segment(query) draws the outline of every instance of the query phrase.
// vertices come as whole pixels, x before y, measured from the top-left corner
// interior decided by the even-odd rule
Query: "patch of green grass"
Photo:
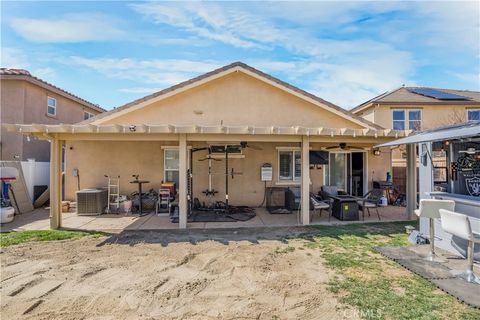
[[[3,247],[20,244],[33,241],[50,241],[57,240],[74,239],[86,236],[93,236],[97,237],[103,234],[98,232],[76,231],[54,230],[32,230],[30,231],[14,231],[10,232],[0,233],[0,246]]]
[[[328,289],[335,294],[342,303],[355,307],[362,318],[369,319],[480,319],[480,311],[465,306],[452,297],[438,290],[430,282],[407,271],[402,267],[374,251],[374,247],[385,246],[406,246],[408,242],[404,227],[407,222],[395,222],[391,223],[357,224],[334,226],[312,226],[309,232],[303,235],[307,248],[319,250],[327,266],[333,270],[338,271],[338,275],[328,283]]]

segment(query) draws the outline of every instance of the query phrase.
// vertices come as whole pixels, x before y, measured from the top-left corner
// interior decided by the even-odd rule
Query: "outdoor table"
[[[344,220],[351,221],[359,220],[359,207],[357,202],[359,198],[348,195],[338,195],[334,196],[329,194],[329,197],[333,199],[332,212],[333,216],[340,220]]]
[[[141,216],[143,215],[142,204],[142,184],[146,183],[150,183],[150,181],[142,180],[134,180],[129,182],[135,184],[138,184],[139,202],[139,215]]]

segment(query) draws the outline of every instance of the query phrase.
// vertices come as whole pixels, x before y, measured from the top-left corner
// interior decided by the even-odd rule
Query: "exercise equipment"
[[[187,195],[189,215],[193,213],[193,210],[209,211],[213,211],[219,214],[228,214],[229,210],[229,177],[233,178],[237,175],[242,175],[242,172],[236,172],[233,168],[229,168],[229,153],[238,153],[238,149],[247,147],[246,143],[241,144],[239,145],[227,145],[223,150],[225,157],[225,168],[224,172],[212,172],[212,161],[221,161],[221,159],[217,159],[211,156],[214,150],[217,155],[219,153],[217,149],[213,150],[211,147],[195,148],[190,149],[190,167],[187,173],[188,178]],[[212,187],[212,175],[225,175],[225,202],[217,201],[216,202],[210,201],[207,206],[204,202],[203,206],[198,199],[194,197],[193,190],[193,158],[194,152],[206,150],[209,151],[205,158],[199,159],[198,161],[208,161],[208,189],[201,192],[211,199],[219,192]]]

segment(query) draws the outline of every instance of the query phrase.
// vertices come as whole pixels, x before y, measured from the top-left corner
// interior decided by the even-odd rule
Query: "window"
[[[421,110],[393,110],[392,114],[393,122],[392,126],[394,130],[406,130],[408,127],[408,130],[412,130],[416,131],[421,130]]]
[[[89,112],[85,111],[84,112],[84,120],[88,120],[90,118],[94,116],[95,115]]]
[[[480,121],[480,109],[470,109],[472,110],[467,110],[467,121]]]
[[[278,156],[279,154],[279,181],[299,181],[301,178],[301,154],[299,150],[280,150]]]
[[[177,149],[165,149],[164,152],[164,180],[167,182],[175,182],[176,185],[179,186],[179,150]]]
[[[393,129],[396,130],[405,130],[405,111],[403,110],[393,110]]]
[[[417,131],[421,130],[421,111],[419,110],[409,110],[408,113],[408,122],[409,120],[408,126],[409,130],[412,130]]]
[[[47,97],[47,114],[50,115],[55,116],[56,114],[56,99],[51,97]]]

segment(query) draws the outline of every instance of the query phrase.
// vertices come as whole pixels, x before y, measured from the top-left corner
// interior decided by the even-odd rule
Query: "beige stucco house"
[[[322,185],[336,185],[345,191],[364,193],[370,188],[373,180],[383,180],[390,169],[391,155],[389,148],[374,153],[373,146],[408,134],[407,130],[384,129],[331,103],[240,62],[236,62],[74,125],[5,125],[8,129],[50,140],[52,153],[51,178],[52,228],[61,226],[60,199],[62,146],[65,151],[65,199],[74,199],[79,180],[71,174],[76,169],[80,176],[80,188],[105,187],[104,174],[121,177],[120,193],[127,194],[137,189],[136,185],[129,183],[133,174],[151,182],[144,187],[158,189],[162,181],[175,181],[178,185],[179,213],[179,228],[187,227],[187,173],[193,169],[193,193],[200,198],[208,183],[208,161],[200,161],[208,151],[192,153],[188,150],[215,145],[241,145],[240,151],[229,155],[229,167],[237,173],[233,178],[229,175],[229,204],[255,206],[262,203],[265,184],[261,179],[261,166],[268,162],[273,168],[272,180],[266,182],[266,186],[301,186],[301,223],[309,224],[309,192],[317,192]],[[212,171],[218,174],[212,177],[213,187],[220,192],[216,196],[218,200],[225,200],[225,154],[212,154],[221,161],[213,161]],[[310,165],[310,151],[328,151],[329,165]]]
[[[443,126],[474,120],[480,120],[480,92],[476,91],[431,88],[423,87],[401,87],[395,90],[390,91],[375,97],[368,101],[359,105],[351,110],[352,113],[385,128],[400,130],[412,130],[417,131],[431,129]],[[404,155],[400,152],[393,152],[392,157],[395,165],[398,164],[404,165]]]
[[[76,123],[105,111],[98,106],[30,74],[27,70],[17,69],[0,68],[1,110],[0,115],[1,123],[30,124],[34,123],[45,124]],[[0,160],[16,160],[23,161],[29,159],[48,162],[50,158],[50,149],[48,141],[35,139],[29,137],[11,133],[2,128],[1,133]]]

